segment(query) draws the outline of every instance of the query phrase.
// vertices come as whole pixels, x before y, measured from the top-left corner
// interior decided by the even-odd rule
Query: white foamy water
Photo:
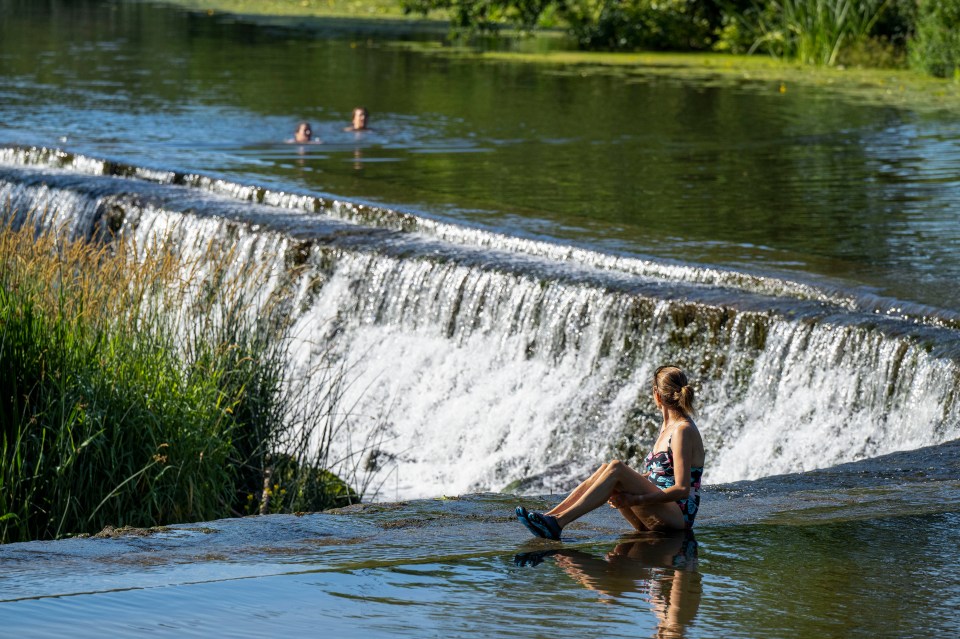
[[[721,397],[713,409],[738,426],[715,459],[710,480],[721,482],[820,468],[898,450],[908,450],[960,436],[960,416],[954,395],[960,381],[956,361],[932,357],[924,348],[908,340],[890,339],[876,332],[862,329],[777,322],[771,328],[766,347],[757,359],[743,398]]]
[[[956,361],[936,358],[908,339],[889,338],[877,331],[743,315],[712,334],[703,321],[677,327],[670,302],[659,302],[649,315],[637,314],[629,297],[578,286],[546,285],[500,274],[478,273],[452,266],[344,255],[322,296],[302,319],[302,334],[314,334],[311,325],[324,326],[335,308],[340,319],[338,342],[346,357],[355,357],[360,370],[355,398],[357,413],[369,416],[388,406],[387,428],[375,450],[394,464],[383,494],[396,498],[502,489],[520,480],[532,491],[564,490],[594,464],[619,454],[616,444],[627,439],[648,446],[656,416],[648,393],[653,369],[663,361],[723,362],[698,374],[704,412],[700,424],[709,446],[708,480],[722,482],[822,467],[897,450],[910,449],[960,436],[960,417],[951,393],[959,380]],[[751,336],[759,325],[769,332],[762,348],[751,348]],[[667,342],[684,330],[690,343],[683,349]],[[361,434],[354,434],[352,451],[362,447]]]

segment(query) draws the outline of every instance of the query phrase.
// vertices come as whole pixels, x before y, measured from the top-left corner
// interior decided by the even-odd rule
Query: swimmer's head
[[[312,139],[312,128],[308,122],[300,122],[297,127],[294,137],[294,142],[303,143],[310,142]]]
[[[688,416],[695,414],[694,403],[694,390],[690,385],[684,372],[676,366],[669,365],[659,367],[654,374],[653,387],[655,396],[659,398],[659,402],[671,409]]]
[[[352,118],[352,128],[355,130],[363,130],[367,128],[367,123],[369,116],[368,110],[364,107],[357,107],[353,109]]]

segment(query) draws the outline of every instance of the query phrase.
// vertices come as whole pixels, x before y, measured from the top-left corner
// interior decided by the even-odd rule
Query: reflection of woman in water
[[[653,383],[653,399],[664,420],[652,451],[645,459],[642,473],[617,460],[601,465],[597,471],[572,491],[560,504],[545,513],[529,512],[522,506],[516,507],[517,518],[535,535],[559,541],[562,529],[572,522],[607,502],[619,511],[636,530],[684,530],[692,527],[700,502],[700,484],[705,458],[703,441],[692,417],[694,410],[694,392],[682,370],[674,366],[662,366],[655,371]]]
[[[635,592],[645,594],[658,621],[657,637],[682,637],[685,628],[696,616],[701,601],[702,589],[701,576],[697,570],[697,543],[691,531],[674,531],[619,544],[603,558],[577,549],[561,549],[547,552],[566,573],[585,587],[612,598]],[[519,565],[535,564],[545,553],[529,553],[515,557],[514,561]]]

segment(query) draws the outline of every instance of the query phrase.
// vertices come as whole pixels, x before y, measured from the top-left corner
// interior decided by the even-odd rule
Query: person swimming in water
[[[299,123],[295,131],[293,140],[290,142],[301,144],[314,142],[318,142],[318,139],[313,138],[312,127],[308,122],[304,121]]]
[[[345,128],[344,131],[352,131],[357,132],[370,130],[367,125],[369,118],[369,112],[365,107],[359,106],[354,108],[352,114],[351,125]]]
[[[700,487],[705,458],[703,439],[692,418],[694,412],[694,392],[682,370],[675,366],[661,366],[655,371],[653,383],[653,399],[663,418],[659,434],[651,452],[645,457],[642,473],[617,460],[603,464],[554,508],[544,513],[528,511],[521,505],[516,508],[517,517],[535,536],[559,540],[563,529],[572,522],[605,503],[619,510],[622,516],[638,531],[684,530],[692,527],[700,505]]]

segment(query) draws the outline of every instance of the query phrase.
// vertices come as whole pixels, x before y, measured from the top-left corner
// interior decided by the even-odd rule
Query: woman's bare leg
[[[618,512],[639,532],[645,532],[651,529],[633,512],[633,508],[627,507],[618,509]]]
[[[590,488],[597,479],[606,469],[608,464],[602,464],[599,469],[588,478],[579,484],[563,501],[553,508],[544,514],[554,515],[558,512],[564,511],[581,498],[584,493]]]
[[[646,477],[619,461],[615,460],[605,466],[593,480],[590,486],[585,489],[577,500],[562,509],[556,508],[552,513],[561,529],[591,511],[605,504],[615,490],[626,493],[639,494],[647,494],[660,491],[655,484]],[[680,509],[673,503],[660,503],[641,508],[631,507],[632,514],[649,529],[672,528],[682,529],[685,525]],[[628,521],[636,527],[632,519],[628,517]]]

